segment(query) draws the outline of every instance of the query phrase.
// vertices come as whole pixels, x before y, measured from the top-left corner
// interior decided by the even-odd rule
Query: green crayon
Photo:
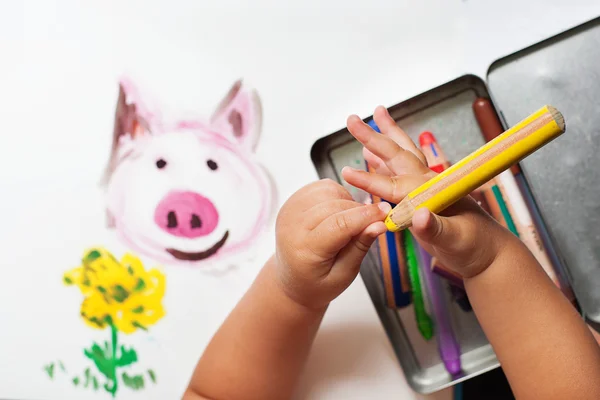
[[[403,231],[406,255],[409,278],[412,290],[412,297],[417,325],[419,331],[423,337],[427,340],[431,339],[433,335],[433,323],[425,308],[419,273],[419,268],[416,250],[413,237],[407,229]]]

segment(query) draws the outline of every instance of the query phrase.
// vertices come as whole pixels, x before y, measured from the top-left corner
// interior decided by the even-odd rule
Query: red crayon
[[[448,160],[438,144],[436,138],[431,132],[425,131],[420,134],[419,139],[419,143],[429,165],[429,168],[435,172],[440,173],[450,166],[450,164]]]

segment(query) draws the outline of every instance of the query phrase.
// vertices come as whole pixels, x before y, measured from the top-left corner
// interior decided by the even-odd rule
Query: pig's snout
[[[178,237],[191,238],[195,238],[207,235],[214,231],[217,225],[219,217],[216,208],[210,200],[197,193],[189,191],[178,191],[171,192],[161,200],[156,209],[154,219],[156,224],[164,231]]]

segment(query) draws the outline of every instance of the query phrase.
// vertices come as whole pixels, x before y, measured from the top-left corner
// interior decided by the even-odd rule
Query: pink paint
[[[188,238],[195,238],[207,235],[214,231],[218,223],[219,216],[215,207],[210,200],[197,193],[189,191],[183,192],[171,192],[159,203],[156,209],[154,220],[159,227],[164,231],[174,236]]]
[[[241,82],[236,82],[210,119],[162,121],[159,112],[150,110],[141,103],[141,97],[129,80],[121,84],[113,138],[113,151],[107,177],[108,215],[123,242],[135,250],[160,262],[203,266],[237,256],[252,247],[271,218],[275,192],[268,174],[255,158],[254,151],[259,139],[262,113],[259,99],[255,92],[242,88]]]

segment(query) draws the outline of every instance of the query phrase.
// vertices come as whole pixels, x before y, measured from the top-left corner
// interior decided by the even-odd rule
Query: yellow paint
[[[157,269],[146,270],[139,258],[131,254],[127,254],[119,261],[105,249],[95,248],[86,252],[83,259],[82,265],[64,274],[63,279],[65,284],[78,286],[84,297],[81,306],[81,315],[87,325],[97,329],[103,329],[110,325],[114,325],[119,331],[129,334],[134,332],[139,328],[144,329],[160,320],[166,313],[161,303],[165,292],[165,275]]]

